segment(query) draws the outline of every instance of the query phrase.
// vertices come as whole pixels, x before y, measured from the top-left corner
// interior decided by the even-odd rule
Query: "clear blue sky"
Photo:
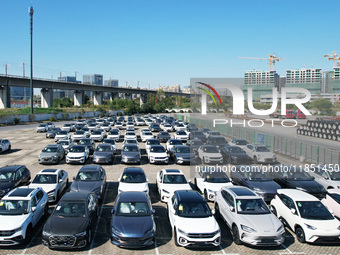
[[[77,76],[94,73],[104,74],[104,79],[118,78],[122,86],[127,81],[134,87],[139,80],[141,86],[152,86],[177,84],[188,85],[191,77],[243,77],[244,71],[253,69],[268,70],[267,61],[238,59],[238,56],[265,57],[274,52],[285,59],[276,64],[276,69],[280,75],[285,75],[285,70],[312,66],[328,70],[332,69],[332,62],[328,62],[322,55],[335,51],[340,52],[339,13],[340,1],[324,1],[269,0],[265,1],[219,0],[110,0],[91,1],[61,0],[55,1],[33,0],[34,14],[34,75],[38,77],[55,78],[63,71],[62,75],[74,75],[74,71],[78,71]],[[29,18],[28,9],[32,0],[0,0],[0,74],[5,72],[4,64],[8,64],[8,74],[22,74],[21,62],[29,63]]]

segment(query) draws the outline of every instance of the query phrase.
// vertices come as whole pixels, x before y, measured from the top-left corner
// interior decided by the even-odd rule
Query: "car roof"
[[[186,145],[174,145],[175,148],[179,148],[186,147],[190,148],[190,146]]]
[[[96,165],[86,165],[82,167],[79,171],[81,170],[82,171],[100,171],[101,167],[102,166]]]
[[[139,167],[128,167],[124,169],[123,172],[124,173],[144,173],[143,169]]]
[[[0,172],[2,171],[6,172],[11,171],[15,171],[20,168],[25,166],[23,165],[12,165],[10,166],[5,166],[1,168],[0,167]]]
[[[38,174],[42,174],[47,173],[51,174],[52,173],[56,173],[61,169],[45,169],[41,170]]]
[[[203,197],[196,191],[192,190],[178,190],[174,192],[177,193],[179,200],[179,202],[201,202],[205,201]]]
[[[181,170],[177,169],[163,169],[161,170],[165,173],[163,174],[171,174],[178,175],[182,175],[183,173]]]
[[[57,144],[49,144],[51,145],[46,145],[46,147],[59,147],[59,145]]]
[[[126,202],[146,202],[148,201],[146,193],[142,192],[134,191],[126,191],[128,192],[124,192],[120,193],[118,201],[119,202],[125,201]]]
[[[339,194],[340,196],[340,189],[328,189],[327,192],[333,194]]]
[[[288,196],[294,200],[297,201],[319,201],[319,199],[318,199],[312,195],[300,190],[294,189],[278,189],[277,192],[279,194],[283,194]]]
[[[9,198],[15,197],[18,197],[25,198],[29,196],[35,189],[36,188],[21,187],[16,189],[15,189],[8,194],[5,196]]]
[[[88,196],[91,193],[85,192],[68,192],[64,194],[60,200],[59,203],[61,202],[70,201],[82,202],[86,201]]]
[[[245,187],[241,186],[234,186],[232,187],[224,187],[224,189],[229,190],[233,193],[234,197],[239,198],[259,198],[260,196],[255,193],[251,190]]]

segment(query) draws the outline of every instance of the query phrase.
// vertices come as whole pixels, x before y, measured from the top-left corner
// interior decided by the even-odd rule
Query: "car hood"
[[[32,188],[36,188],[40,187],[41,188],[47,193],[51,191],[56,189],[57,184],[43,184],[33,183],[31,184],[27,187]]]
[[[15,183],[11,181],[10,182],[6,181],[7,182],[0,182],[0,190],[4,190],[9,188],[13,188],[13,187]]]
[[[306,191],[311,193],[320,192],[324,191],[324,189],[322,185],[313,180],[289,180],[289,184],[293,187],[297,189],[301,188],[302,189]]]
[[[101,137],[103,135],[101,134],[91,134],[91,137]]]
[[[129,183],[119,182],[119,186],[118,189],[122,191],[144,191],[148,189],[148,183]]]
[[[213,183],[205,182],[205,185],[206,189],[209,189],[215,192],[219,191],[223,187],[230,187],[234,185],[230,182],[224,183]]]
[[[249,158],[249,156],[245,153],[230,153],[230,156],[235,156],[239,158]]]
[[[211,233],[217,231],[219,228],[219,226],[214,217],[215,216],[210,216],[212,217],[200,218],[196,218],[176,217],[176,227],[187,233]]]
[[[270,180],[262,180],[264,181],[256,180],[251,180],[249,181],[248,182],[249,186],[253,188],[257,188],[264,191],[264,192],[269,193],[277,193],[277,189],[278,189],[282,188],[274,181]]]
[[[158,157],[166,157],[169,155],[165,152],[163,153],[159,153],[149,152],[149,156]]]
[[[42,152],[41,154],[40,152],[40,157],[50,157],[55,156],[58,154],[55,152]]]
[[[280,226],[282,225],[281,221],[274,215],[270,213],[271,214],[259,214],[255,215],[247,214],[238,214],[239,218],[237,222],[245,226],[255,229],[259,235],[263,235],[267,234],[267,235],[271,234],[275,234]]]
[[[203,156],[214,157],[221,157],[223,156],[219,153],[203,153]]]
[[[26,220],[29,216],[29,214],[26,214],[22,215],[0,215],[1,229],[2,230],[13,230],[22,226],[22,225]]]
[[[161,187],[163,187],[161,188],[167,191],[171,194],[175,191],[180,190],[191,190],[191,187],[189,183],[183,184],[165,184],[163,183]]]
[[[144,236],[146,232],[152,228],[154,228],[154,222],[152,216],[132,217],[114,216],[112,220],[112,226],[113,226],[121,232],[124,236],[133,237],[139,237]]]
[[[256,154],[265,158],[273,158],[275,154],[271,152],[256,152]]]
[[[43,231],[44,231],[50,234],[57,235],[74,235],[84,231],[86,231],[88,223],[88,218],[86,217],[67,217],[55,216],[51,216],[47,221],[43,229]]]
[[[121,154],[122,158],[124,156],[131,158],[139,158],[140,156],[140,152],[123,152],[122,150]]]
[[[85,155],[85,152],[76,152],[78,153],[73,152],[69,152],[67,155],[67,157],[81,157]]]
[[[87,192],[92,192],[95,190],[100,188],[101,186],[101,182],[99,181],[73,181],[70,188],[71,188],[71,191],[82,192],[82,191]]]
[[[111,156],[113,155],[113,152],[103,152],[95,151],[93,155],[94,156],[102,157]]]
[[[190,158],[195,158],[195,154],[193,153],[175,153],[176,157],[179,158],[177,157]]]

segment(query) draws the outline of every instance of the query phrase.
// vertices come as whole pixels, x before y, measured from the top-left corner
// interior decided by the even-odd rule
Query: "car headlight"
[[[13,230],[15,232],[21,231],[22,228],[20,227]]]
[[[217,230],[212,233],[214,235],[220,234],[220,229]]]
[[[149,235],[154,233],[154,230],[152,226],[151,228],[144,233],[144,235]]]
[[[56,159],[59,157],[55,155],[51,158]]]
[[[51,233],[49,233],[45,231],[43,231],[42,234],[44,236],[51,236]]]
[[[211,193],[215,193],[213,190],[209,189],[208,188],[208,192]]]
[[[305,226],[309,229],[314,230],[318,229],[315,227],[305,223]]]
[[[189,234],[184,231],[178,228],[179,229],[177,229],[179,233],[186,235]]]
[[[164,189],[162,189],[162,193],[163,192],[167,194],[170,194],[170,192]]]
[[[239,158],[237,156],[233,156],[231,157],[233,160],[237,160]]]
[[[258,232],[252,228],[249,227],[241,224],[241,227],[243,231],[251,233],[254,232]]]
[[[176,159],[183,160],[183,157],[179,157]]]
[[[114,235],[122,236],[122,233],[116,228],[112,226],[112,233],[116,234]]]
[[[86,236],[87,232],[88,231],[85,231],[81,232],[75,235],[77,237],[79,237]]]
[[[55,191],[55,189],[52,190],[46,193],[49,194],[56,192]]]
[[[154,156],[150,156],[150,159],[154,159],[155,157]]]
[[[296,187],[296,189],[306,192],[307,192],[307,190],[303,188],[299,187]]]
[[[254,188],[252,189],[256,192],[262,193],[264,191],[262,189],[258,188]]]
[[[282,224],[277,230],[277,232],[281,232],[284,228],[284,226]]]

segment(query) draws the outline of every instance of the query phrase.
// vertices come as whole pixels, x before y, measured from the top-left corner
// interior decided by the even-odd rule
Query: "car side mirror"
[[[193,181],[190,179],[187,181],[190,183]]]
[[[213,216],[216,212],[214,209],[210,211],[212,212]]]
[[[58,179],[60,180],[57,182],[61,183],[62,181],[62,179]]]
[[[155,214],[155,209],[152,209],[151,212],[151,214]]]
[[[290,210],[293,215],[296,215],[296,209],[293,208]]]
[[[111,212],[111,214],[114,214],[115,210],[116,209],[112,209]]]
[[[31,210],[33,212],[37,211],[36,210],[36,207],[32,207]]]
[[[236,209],[232,206],[229,206],[229,210],[232,212],[236,211],[234,210]]]

